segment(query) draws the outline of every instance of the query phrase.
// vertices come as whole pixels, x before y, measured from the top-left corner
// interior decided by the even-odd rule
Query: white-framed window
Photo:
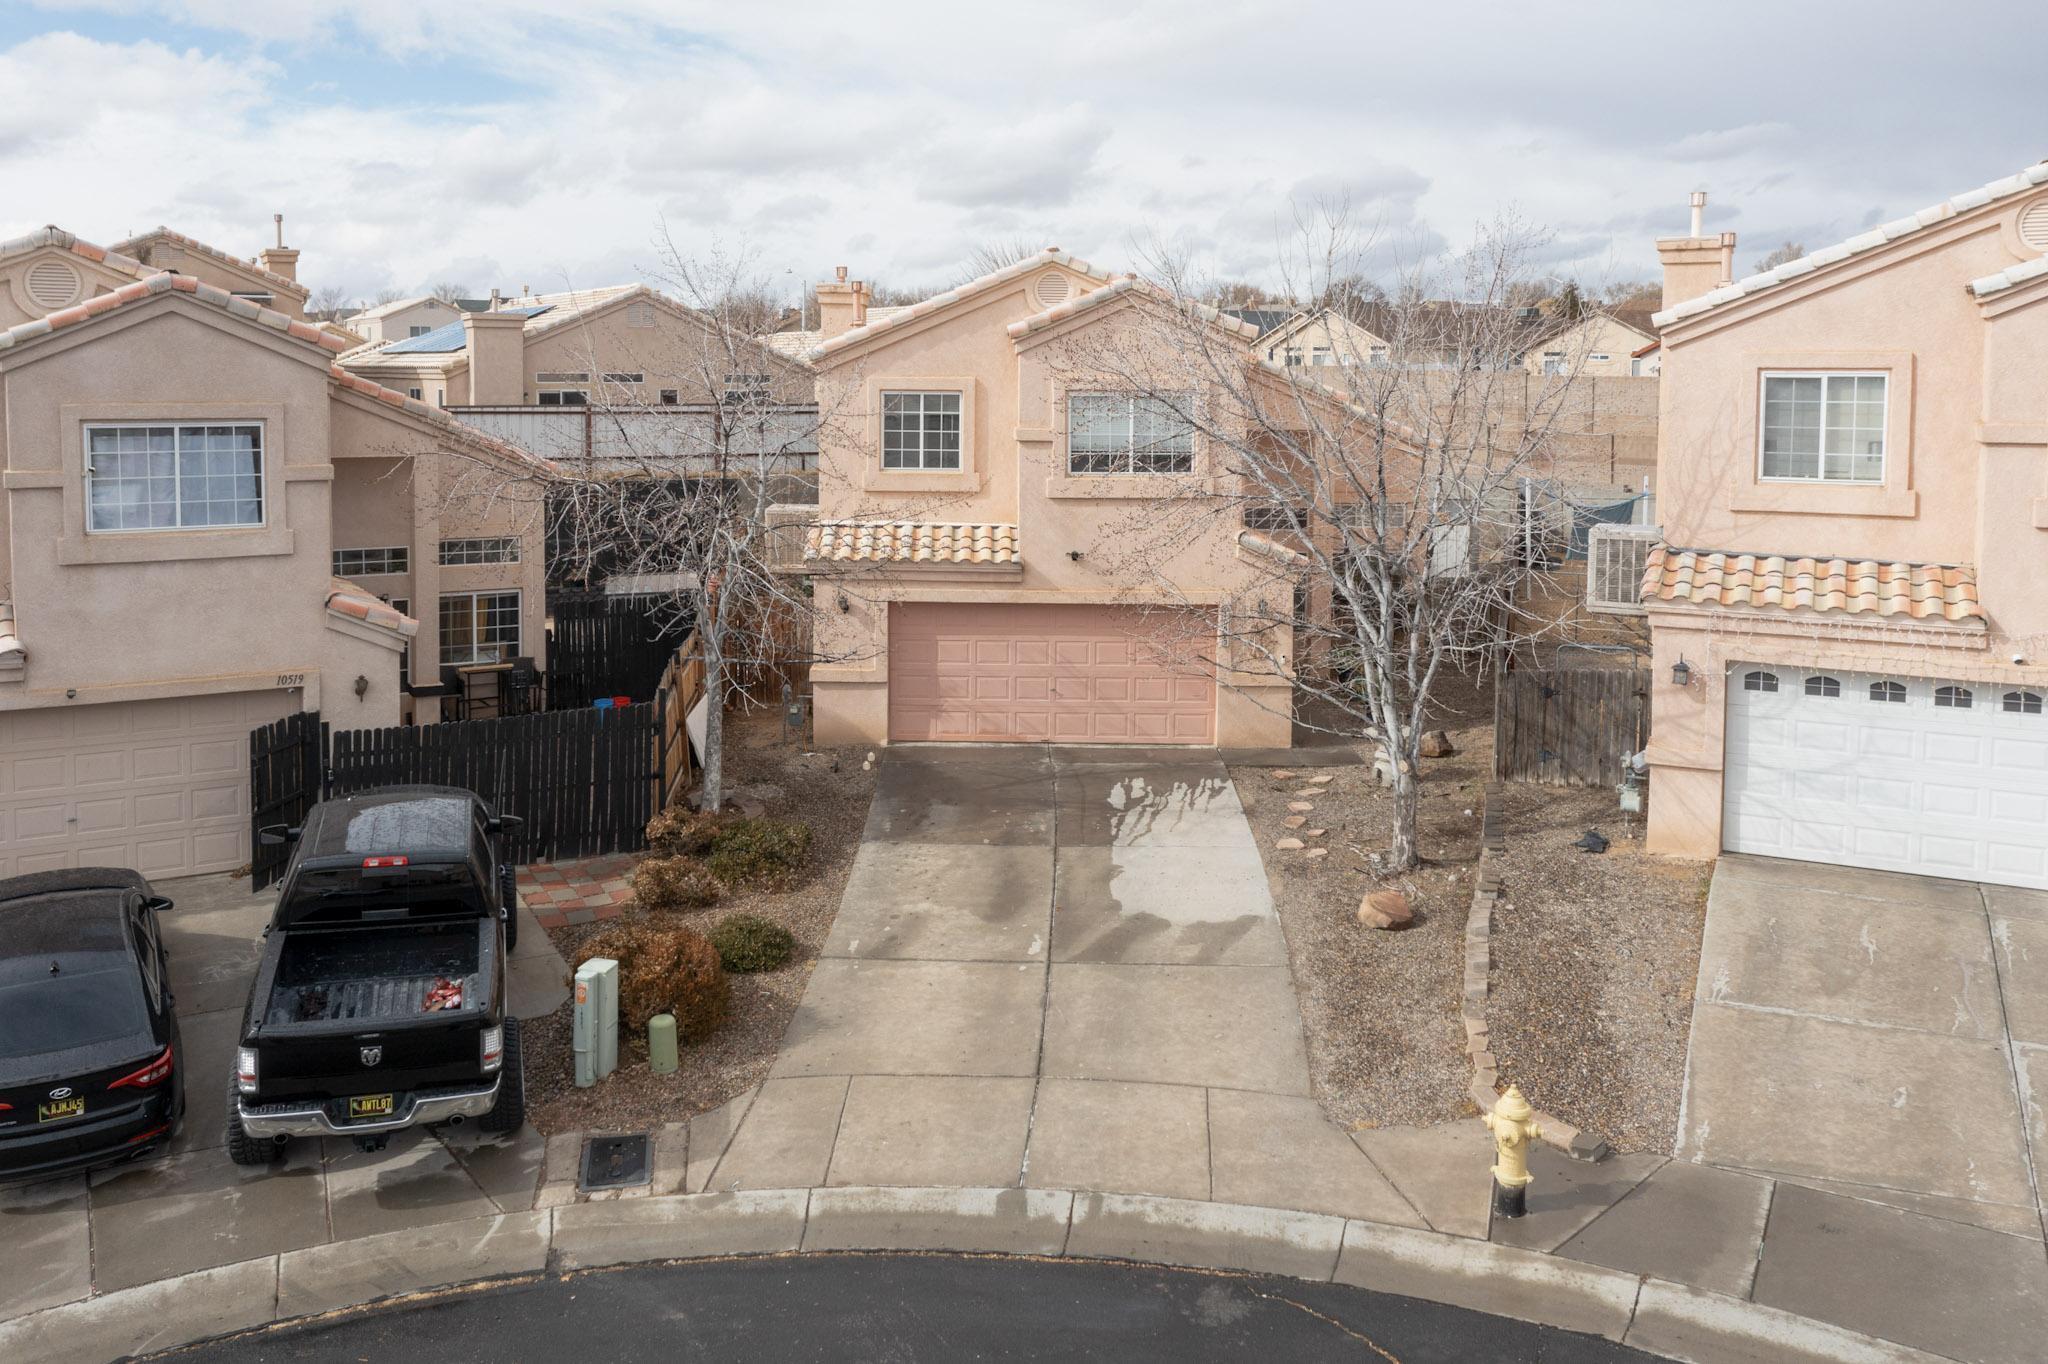
[[[659,404],[666,406],[673,406],[678,404],[678,389],[668,388],[659,390]]]
[[[1072,393],[1067,397],[1069,472],[1074,475],[1173,474],[1193,471],[1193,429],[1180,415],[1173,402],[1162,398],[1121,393]]]
[[[1368,363],[1374,367],[1384,366],[1389,363],[1389,346],[1381,344],[1370,345],[1368,352]]]
[[[1305,535],[1310,516],[1307,507],[1264,504],[1248,504],[1243,508],[1242,521],[1244,528],[1256,531]]]
[[[1934,704],[1937,708],[1968,709],[1974,705],[1973,693],[1969,689],[1958,686],[1943,686],[1935,689],[1934,696]]]
[[[644,380],[644,372],[604,372],[603,379],[606,383],[620,384],[641,384]]]
[[[1541,360],[1541,371],[1543,375],[1561,375],[1565,368],[1565,356],[1563,351],[1548,351],[1543,353]]]
[[[1299,367],[1303,364],[1304,356],[1303,350],[1298,346],[1289,345],[1283,348],[1283,362],[1286,367]]]
[[[2002,696],[2002,710],[2008,713],[2037,715],[2042,714],[2044,709],[2044,700],[2041,694],[2030,691],[2009,691]]]
[[[587,406],[589,401],[588,391],[581,389],[552,389],[540,391],[537,395],[537,404],[541,406]]]
[[[521,594],[517,591],[442,594],[439,600],[440,654],[442,664],[460,664],[503,661],[519,656]]]
[[[1589,362],[1600,363],[1608,362],[1612,360],[1611,354],[1605,353],[1590,353],[1587,358]]]
[[[1326,367],[1335,363],[1331,347],[1318,346],[1311,349],[1311,365],[1317,367]]]
[[[423,388],[415,386],[407,388],[407,396],[411,399],[420,401],[423,397]]]
[[[519,563],[520,559],[520,544],[517,537],[501,536],[497,537],[474,537],[443,539],[439,542],[438,559],[440,566],[452,566]]]
[[[1905,685],[1895,681],[1877,681],[1869,685],[1869,699],[1875,702],[1890,703],[1904,703],[1907,698]]]
[[[85,430],[87,531],[112,532],[263,526],[262,428],[258,423],[227,424],[148,424],[89,426]]]
[[[1884,477],[1886,445],[1887,374],[1881,373],[1765,373],[1761,377],[1760,478],[1770,481],[1881,483]]]
[[[1838,698],[1841,694],[1841,682],[1832,676],[1817,675],[1806,677],[1804,684],[1804,691],[1807,696],[1825,698]]]
[[[916,392],[884,391],[882,395],[882,468],[887,469],[934,470],[957,470],[961,468],[961,431],[962,395],[957,392]]]
[[[408,338],[414,338],[425,335],[435,329],[431,325],[409,324]]]
[[[409,572],[409,547],[338,549],[332,553],[332,571],[334,576],[347,578],[391,574],[404,574]]]
[[[535,376],[536,383],[545,385],[550,384],[567,384],[578,385],[586,383],[590,377],[589,372],[538,372]]]
[[[1776,675],[1770,672],[1757,670],[1746,673],[1743,679],[1743,689],[1747,691],[1769,693],[1776,693],[1779,689],[1779,681]]]

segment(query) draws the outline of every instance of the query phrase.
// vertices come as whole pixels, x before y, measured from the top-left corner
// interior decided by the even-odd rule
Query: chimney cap
[[[836,281],[843,283],[847,281],[848,275],[848,267],[844,265],[835,266],[835,275]]]

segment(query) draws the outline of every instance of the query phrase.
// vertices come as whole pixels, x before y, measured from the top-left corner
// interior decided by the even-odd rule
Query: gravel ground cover
[[[778,743],[777,716],[772,714],[728,718],[728,784],[761,793],[767,815],[803,822],[813,831],[809,861],[801,882],[787,891],[734,890],[713,908],[658,917],[706,932],[728,913],[753,912],[790,930],[797,944],[790,962],[776,971],[732,975],[729,1019],[709,1040],[683,1048],[677,1073],[657,1077],[648,1066],[644,1036],[621,1034],[619,1071],[592,1089],[575,1089],[570,1006],[526,1024],[523,1035],[530,1121],[543,1134],[582,1129],[636,1131],[706,1112],[765,1078],[841,901],[867,813],[876,773],[861,770],[866,748],[807,750]],[[550,936],[565,958],[573,962],[578,944],[591,933],[648,915],[635,905],[611,923],[552,930]]]
[[[1642,818],[1625,825],[1612,790],[1511,784],[1502,789],[1506,854],[1496,856],[1504,891],[1493,917],[1488,1026],[1503,1081],[1517,1082],[1534,1105],[1602,1136],[1618,1150],[1669,1153],[1675,1140],[1711,864],[1647,856],[1642,849]],[[1570,845],[1591,827],[1611,840],[1608,852],[1594,856]]]
[[[1257,838],[1289,948],[1317,1096],[1331,1119],[1352,1128],[1440,1122],[1473,1112],[1466,1095],[1470,1074],[1457,1012],[1462,979],[1463,930],[1476,868],[1480,800],[1491,762],[1491,692],[1455,679],[1440,692],[1436,725],[1449,732],[1457,752],[1448,758],[1424,759],[1419,830],[1424,867],[1389,879],[1373,875],[1366,856],[1386,848],[1392,801],[1366,765],[1284,769],[1294,775],[1281,780],[1272,768],[1235,766],[1230,771]],[[1392,933],[1363,928],[1354,915],[1366,893],[1385,888],[1402,890],[1415,910],[1411,926]],[[1313,805],[1300,827],[1287,827],[1290,803]],[[1308,849],[1277,850],[1277,840],[1301,836]],[[1306,856],[1317,846],[1330,849],[1321,859]]]

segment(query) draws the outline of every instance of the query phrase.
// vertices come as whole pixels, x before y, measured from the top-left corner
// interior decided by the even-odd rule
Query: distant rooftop
[[[420,335],[394,341],[382,347],[381,354],[424,353],[449,353],[462,351],[466,345],[464,323],[459,320],[435,328]],[[501,313],[530,318],[550,311],[552,304],[531,307],[501,308]]]

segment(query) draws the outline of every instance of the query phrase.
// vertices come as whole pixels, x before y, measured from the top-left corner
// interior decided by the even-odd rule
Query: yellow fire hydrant
[[[1533,1178],[1529,1171],[1527,1149],[1530,1142],[1541,1137],[1541,1126],[1533,1121],[1533,1109],[1517,1086],[1512,1085],[1498,1099],[1492,1112],[1483,1115],[1482,1120],[1495,1138],[1497,1159],[1492,1169],[1494,1180],[1493,1210],[1498,1217],[1517,1218],[1526,1214],[1526,1191]]]

